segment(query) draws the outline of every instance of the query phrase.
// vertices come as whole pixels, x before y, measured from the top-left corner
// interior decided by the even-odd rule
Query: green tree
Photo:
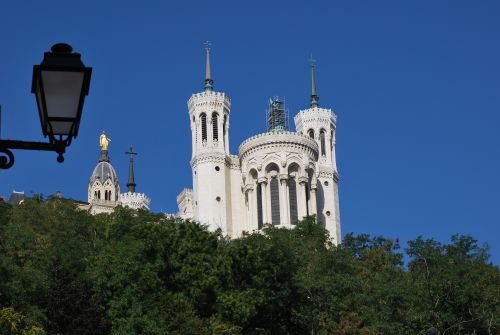
[[[487,248],[478,246],[477,241],[469,236],[456,235],[452,237],[451,244],[445,245],[432,239],[426,240],[419,238],[410,242],[407,252],[410,257],[408,276],[412,284],[411,305],[405,318],[415,334],[434,325],[443,334],[500,334],[500,272],[498,267],[487,263],[489,257]]]

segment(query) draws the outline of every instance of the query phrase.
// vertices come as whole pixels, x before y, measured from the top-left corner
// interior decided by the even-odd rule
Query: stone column
[[[225,140],[225,151],[228,155],[229,153],[229,138],[228,140],[229,134],[229,130],[228,132],[229,126],[229,115],[227,115],[226,118],[226,122],[224,126],[224,130],[223,137],[225,132],[224,142]],[[224,125],[224,120],[223,122]],[[224,117],[222,118],[224,119]]]
[[[332,140],[332,162],[334,169],[334,171],[337,171],[336,157],[335,148],[336,144],[335,133],[335,131]]]
[[[303,218],[307,215],[307,211],[306,206],[307,206],[306,191],[306,187],[305,187],[308,181],[308,177],[299,177],[298,180],[297,194],[298,208],[298,217],[300,221]]]
[[[224,115],[218,115],[218,127],[217,125],[218,131],[218,146],[220,149],[224,149],[224,128],[223,130],[224,124],[223,126]]]
[[[269,222],[267,211],[267,184],[267,179],[266,177],[262,177],[258,179],[258,183],[261,184],[261,194],[262,208],[262,212],[263,224],[269,223],[268,220]]]
[[[316,184],[312,184],[310,188],[310,211],[309,209],[310,215],[317,215],[317,194],[316,189],[317,191],[317,186]]]
[[[213,146],[213,133],[212,118],[212,114],[211,112],[207,112],[206,115],[207,125],[206,123],[207,129],[207,146],[208,148],[212,148]]]
[[[286,226],[290,225],[290,215],[288,195],[288,175],[286,174],[281,174],[279,175],[280,185],[280,208],[281,224]]]
[[[331,143],[331,132],[325,130],[325,150],[326,158],[327,162],[332,162],[332,151],[330,143]]]
[[[254,230],[256,226],[254,219],[254,212],[256,212],[255,202],[253,198],[254,198],[254,185],[252,184],[246,184],[244,188],[244,190],[247,200],[247,211],[248,209],[247,216],[247,230],[250,232]]]

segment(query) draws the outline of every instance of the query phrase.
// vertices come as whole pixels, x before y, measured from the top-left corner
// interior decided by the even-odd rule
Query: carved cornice
[[[308,118],[326,119],[335,123],[337,118],[336,114],[334,113],[332,109],[328,109],[324,108],[314,107],[315,108],[311,108],[299,111],[294,118],[294,119],[296,123],[298,119],[303,118]]]
[[[275,152],[290,151],[300,151],[304,153],[307,153],[316,160],[318,155],[318,145],[314,140],[304,135],[299,134],[295,132],[270,132],[256,135],[244,141],[239,147],[239,156],[241,160],[254,153],[262,150],[266,148],[272,148]]]
[[[225,164],[226,162],[226,156],[224,153],[220,152],[204,152],[206,153],[201,153],[196,155],[196,156],[191,159],[191,165],[194,169],[197,165],[201,163],[205,163],[209,162],[214,163]]]
[[[201,109],[210,112],[215,109],[219,111],[222,107],[224,113],[229,113],[231,101],[229,97],[224,93],[212,91],[206,91],[204,92],[196,93],[192,95],[188,101],[188,106],[190,113],[197,109]]]

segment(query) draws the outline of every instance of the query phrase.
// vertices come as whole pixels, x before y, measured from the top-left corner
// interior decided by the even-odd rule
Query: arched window
[[[262,229],[263,225],[263,218],[262,199],[262,188],[261,183],[258,183],[257,186],[257,215],[258,225],[258,229]]]
[[[289,192],[289,196],[290,216],[291,224],[296,224],[298,220],[297,199],[297,193],[296,181],[295,177],[289,177],[288,180]]]
[[[200,115],[201,123],[202,137],[202,141],[206,141],[207,139],[207,122],[206,115],[207,114],[203,113]]]
[[[105,199],[105,200],[109,200],[108,196],[108,192],[109,191],[105,190],[105,195],[104,193]]]
[[[333,143],[334,133],[333,129],[331,129],[330,144],[330,151],[333,152]]]
[[[324,156],[326,155],[325,142],[325,130],[322,129],[320,132],[320,139],[321,151],[321,155]]]
[[[101,193],[99,189],[97,192],[97,198],[100,199],[101,199]]]
[[[213,114],[212,112],[212,119],[213,135],[213,139],[214,141],[218,141],[218,115],[215,111]]]
[[[298,213],[297,190],[297,182],[299,167],[296,163],[292,163],[288,169],[288,184],[289,200],[290,218],[290,222],[293,226],[297,223],[298,219]]]
[[[308,136],[313,139],[314,139],[314,131],[313,129],[309,129],[308,132]]]
[[[280,223],[280,216],[279,195],[279,182],[277,177],[273,177],[275,178],[271,178],[270,184],[271,202],[271,223],[274,225],[279,225]]]

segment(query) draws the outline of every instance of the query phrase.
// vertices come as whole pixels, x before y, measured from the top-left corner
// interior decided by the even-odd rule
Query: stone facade
[[[338,174],[336,165],[335,146],[336,116],[331,109],[318,108],[317,97],[314,92],[315,102],[311,108],[300,111],[295,117],[296,132],[286,131],[273,131],[253,136],[240,144],[237,156],[229,154],[229,121],[231,101],[226,94],[213,91],[211,77],[204,81],[209,83],[204,92],[193,94],[188,101],[188,106],[192,139],[192,156],[191,161],[193,184],[193,189],[184,189],[177,198],[179,210],[178,214],[181,218],[194,220],[206,225],[212,230],[220,229],[223,234],[233,237],[241,236],[243,232],[258,231],[266,224],[292,228],[298,220],[308,215],[316,215],[320,223],[327,228],[334,243],[339,243],[341,238],[338,191]]]

